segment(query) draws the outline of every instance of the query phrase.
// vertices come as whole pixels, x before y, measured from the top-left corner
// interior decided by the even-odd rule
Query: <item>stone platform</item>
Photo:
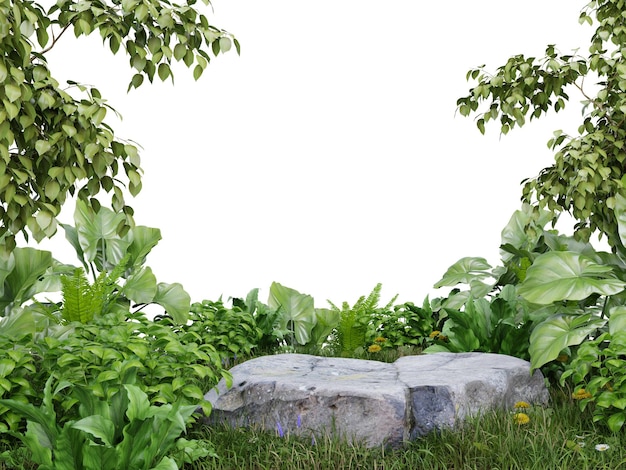
[[[322,357],[298,354],[284,354],[255,358],[232,368],[233,384],[229,390],[223,380],[205,397],[213,404],[213,412],[205,419],[208,423],[225,422],[233,426],[258,426],[281,433],[318,436],[329,434],[371,447],[386,445],[397,447],[406,441],[445,427],[452,427],[467,416],[499,407],[511,410],[516,402],[523,401],[533,404],[546,404],[549,397],[541,372],[537,370],[531,375],[529,362],[514,357],[484,353],[437,353],[428,355],[402,357],[392,364],[366,360]]]

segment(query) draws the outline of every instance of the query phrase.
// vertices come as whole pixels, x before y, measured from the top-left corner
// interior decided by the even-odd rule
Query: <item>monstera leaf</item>
[[[615,277],[610,266],[598,264],[591,259],[574,252],[564,251],[546,253],[538,257],[532,266],[528,268],[524,282],[519,286],[518,294],[530,302],[545,305],[564,300],[582,300],[595,293],[603,295],[614,295],[624,290],[626,283]]]

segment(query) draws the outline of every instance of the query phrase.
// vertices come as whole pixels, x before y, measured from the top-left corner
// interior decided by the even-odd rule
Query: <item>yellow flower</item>
[[[377,343],[383,343],[387,341],[387,339],[383,337],[379,337],[375,338],[374,342]]]
[[[369,346],[368,351],[368,352],[373,353],[375,353],[381,351],[382,347],[377,344],[373,344]]]
[[[530,419],[528,415],[524,413],[514,413],[513,418],[514,422],[519,425],[523,425],[529,423]]]
[[[567,354],[561,354],[555,359],[559,362],[560,362],[564,363],[568,361],[569,357]]]
[[[580,389],[572,393],[572,398],[575,400],[579,400],[583,399],[590,398],[593,396],[583,388]]]
[[[441,331],[435,330],[436,331],[432,331],[429,335],[429,338],[433,339],[439,337],[441,335]]]
[[[514,408],[519,409],[525,409],[530,408],[530,404],[524,401],[519,401],[515,403]]]

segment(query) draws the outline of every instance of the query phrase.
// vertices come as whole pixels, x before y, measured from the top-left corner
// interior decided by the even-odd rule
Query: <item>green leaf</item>
[[[469,284],[476,279],[483,279],[487,277],[492,277],[490,270],[493,269],[484,258],[476,257],[464,257],[451,266],[446,272],[441,280],[434,285],[434,288],[439,288],[445,286],[454,286],[458,284]]]
[[[626,421],[626,412],[622,411],[615,413],[610,416],[607,421],[607,425],[611,431],[615,433],[620,431]]]
[[[604,325],[607,321],[591,314],[577,315],[569,315],[559,314],[551,317],[536,326],[531,334],[529,350],[532,369],[537,369],[557,358],[563,349],[567,347],[580,344],[588,338],[588,336]]]
[[[125,384],[124,387],[126,389],[129,402],[128,403],[128,407],[126,414],[131,423],[135,420],[145,420],[148,416],[150,405],[147,394],[144,392],[137,386],[129,384]]]
[[[133,271],[122,288],[122,294],[134,303],[143,304],[147,304],[153,302],[157,293],[157,281],[155,276],[149,267],[143,267],[143,268]]]
[[[157,292],[153,300],[154,303],[161,305],[174,320],[177,324],[183,324],[187,322],[189,315],[191,299],[188,293],[186,292],[181,284],[177,283],[168,284],[164,283],[159,283],[157,286]]]
[[[71,427],[82,431],[97,439],[100,439],[106,446],[112,446],[114,442],[115,427],[113,422],[103,416],[97,415],[93,415],[79,420],[72,424]]]
[[[163,81],[164,81],[171,75],[171,71],[169,65],[165,63],[161,63],[158,67],[158,72],[159,78]]]
[[[222,53],[224,53],[228,52],[231,48],[231,40],[227,37],[221,37],[219,40],[219,47]]]
[[[545,305],[558,301],[567,300],[582,300],[595,293],[605,295],[614,295],[624,290],[626,283],[614,277],[611,266],[600,265],[588,258],[574,252],[563,251],[559,252],[548,252],[539,256],[527,271],[525,279],[518,289],[518,293],[529,302]]]
[[[623,305],[612,308],[610,311],[609,320],[609,332],[612,336],[621,331],[626,331],[626,306]]]
[[[30,299],[35,295],[42,292],[45,285],[38,281],[52,265],[52,257],[50,252],[27,247],[25,248],[17,248],[13,251],[14,261],[13,268],[5,278],[4,287],[4,292],[0,300],[0,309],[4,308],[9,305],[14,305],[18,306]]]
[[[292,324],[296,339],[299,344],[303,345],[309,342],[312,328],[314,327],[316,320],[316,315],[314,307],[314,301],[312,297],[301,293],[293,289],[285,287],[274,281],[270,287],[270,291],[268,303],[270,308],[280,312],[280,326],[283,330]]]
[[[74,217],[78,242],[83,252],[85,261],[94,262],[101,272],[119,264],[125,255],[128,248],[131,243],[130,237],[120,237],[117,232],[118,226],[126,220],[124,214],[114,212],[108,209],[101,207],[97,214],[85,201],[77,200]]]
[[[193,76],[195,80],[198,80],[202,74],[204,70],[200,65],[196,65],[196,66],[193,71]]]
[[[37,140],[35,144],[35,149],[40,156],[44,154],[51,148],[51,144],[47,141],[43,140]]]
[[[626,247],[626,198],[623,194],[619,193],[615,195],[615,203],[614,212],[617,223],[619,237],[622,245]]]
[[[4,88],[5,94],[10,101],[10,102],[14,102],[20,98],[21,96],[21,91],[19,86],[11,84],[8,84],[4,86]]]

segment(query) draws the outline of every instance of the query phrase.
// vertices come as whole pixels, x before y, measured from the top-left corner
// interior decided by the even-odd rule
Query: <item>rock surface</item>
[[[483,353],[438,353],[429,355],[402,357],[392,364],[366,360],[322,357],[298,354],[284,354],[255,358],[232,368],[232,386],[229,390],[223,380],[205,396],[213,404],[213,412],[205,419],[208,423],[225,422],[233,426],[258,426],[285,434],[321,436],[328,434],[372,447],[382,445],[398,446],[407,440],[422,436],[434,430],[453,426],[467,416],[498,407],[512,409],[517,400],[540,405],[548,402],[548,394],[541,372],[537,370],[531,377],[529,362],[509,356]]]

